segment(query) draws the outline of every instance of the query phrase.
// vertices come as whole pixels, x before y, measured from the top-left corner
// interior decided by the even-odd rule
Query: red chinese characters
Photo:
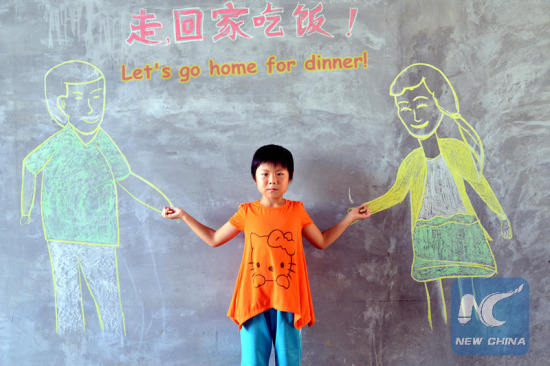
[[[199,9],[185,9],[181,10],[175,10],[173,11],[176,42],[199,41],[204,39],[202,32],[203,26],[203,12]]]
[[[266,38],[279,37],[284,37],[285,33],[283,28],[279,27],[275,29],[281,21],[281,17],[279,14],[283,12],[282,8],[278,9],[274,9],[271,2],[267,2],[266,8],[260,15],[253,18],[254,27],[265,27],[264,33]]]
[[[228,1],[222,7],[211,10],[211,20],[215,22],[217,32],[211,38],[214,43],[226,38],[234,41],[238,38],[249,39],[254,37],[245,30],[247,18],[250,14],[250,9],[246,7],[236,7],[233,1]],[[170,36],[159,40],[159,33],[164,30],[163,24],[157,20],[156,13],[150,13],[145,9],[140,9],[139,14],[132,15],[131,32],[126,41],[129,46],[138,43],[149,45],[166,45],[171,43]],[[174,34],[174,42],[181,43],[195,41],[204,41],[204,12],[199,8],[185,8],[172,10]],[[332,34],[324,29],[326,18],[322,13],[324,9],[320,1],[313,9],[306,8],[304,4],[298,3],[292,14],[295,20],[297,37],[309,36],[315,34],[330,38],[335,38]],[[266,1],[266,6],[259,14],[251,17],[253,28],[263,28],[264,37],[268,38],[285,37],[285,31],[282,25],[282,16],[285,10],[274,5],[271,1]],[[351,36],[351,31],[357,12],[357,8],[351,8],[349,31],[345,37]]]
[[[239,36],[246,38],[251,38],[251,36],[244,32],[241,27],[244,23],[244,20],[237,20],[241,16],[249,13],[249,8],[235,8],[232,1],[225,3],[225,8],[223,8],[212,10],[211,15],[212,20],[220,20],[215,24],[219,29],[218,33],[212,37],[214,42],[227,37],[234,41]]]
[[[319,14],[323,11],[323,6],[320,2],[313,10],[305,9],[303,4],[299,4],[294,11],[293,14],[296,18],[297,24],[297,34],[299,38],[305,35],[310,35],[316,33],[318,33],[328,37],[333,38],[333,36],[322,28],[322,27],[326,18],[322,15]]]
[[[153,13],[147,13],[145,9],[140,9],[140,15],[132,15],[133,19],[138,21],[137,25],[130,24],[131,29],[132,31],[130,35],[126,40],[127,44],[131,45],[135,42],[137,42],[149,45],[155,45],[169,43],[169,38],[165,41],[154,40],[150,38],[156,34],[156,30],[163,29],[162,23],[153,21],[156,20],[156,15]]]

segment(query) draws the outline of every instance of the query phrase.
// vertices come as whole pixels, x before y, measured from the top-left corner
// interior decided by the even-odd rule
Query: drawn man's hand
[[[28,225],[32,222],[31,221],[30,215],[23,215],[20,220],[20,224],[21,226]]]

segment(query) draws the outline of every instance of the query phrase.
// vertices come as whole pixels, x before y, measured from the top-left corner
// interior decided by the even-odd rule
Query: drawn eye
[[[408,107],[404,107],[400,109],[400,112],[405,112],[412,111],[412,109]]]
[[[283,268],[284,268],[285,264],[284,266],[284,262],[281,262],[280,267]]]
[[[257,261],[256,265],[259,269],[260,266],[260,263],[258,262]]]
[[[416,106],[416,109],[428,107],[428,105],[423,103],[424,104],[420,104]]]

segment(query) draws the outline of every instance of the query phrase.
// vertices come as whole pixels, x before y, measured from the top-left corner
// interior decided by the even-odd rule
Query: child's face
[[[405,91],[401,96],[396,96],[395,101],[398,111],[399,118],[412,136],[421,139],[425,139],[431,136],[437,129],[443,117],[443,114],[438,107],[435,100],[423,83],[414,89]]]
[[[283,196],[288,188],[290,181],[288,168],[284,168],[279,164],[275,165],[271,163],[262,163],[256,170],[255,180],[258,190],[262,196],[263,203],[280,204],[284,202]]]
[[[105,103],[104,92],[104,79],[98,79],[98,80],[86,83],[66,83],[66,95],[58,97],[58,107],[68,118],[69,123],[82,134],[92,134],[98,129],[103,119]]]

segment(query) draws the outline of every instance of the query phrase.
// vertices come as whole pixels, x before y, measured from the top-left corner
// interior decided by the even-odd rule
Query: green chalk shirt
[[[93,140],[84,145],[69,123],[65,128],[50,137],[25,158],[24,165],[35,174],[43,171],[41,195],[41,206],[43,223],[46,240],[115,246],[119,244],[119,232],[116,181],[122,180],[130,176],[130,168],[125,158],[111,138],[101,128]]]

